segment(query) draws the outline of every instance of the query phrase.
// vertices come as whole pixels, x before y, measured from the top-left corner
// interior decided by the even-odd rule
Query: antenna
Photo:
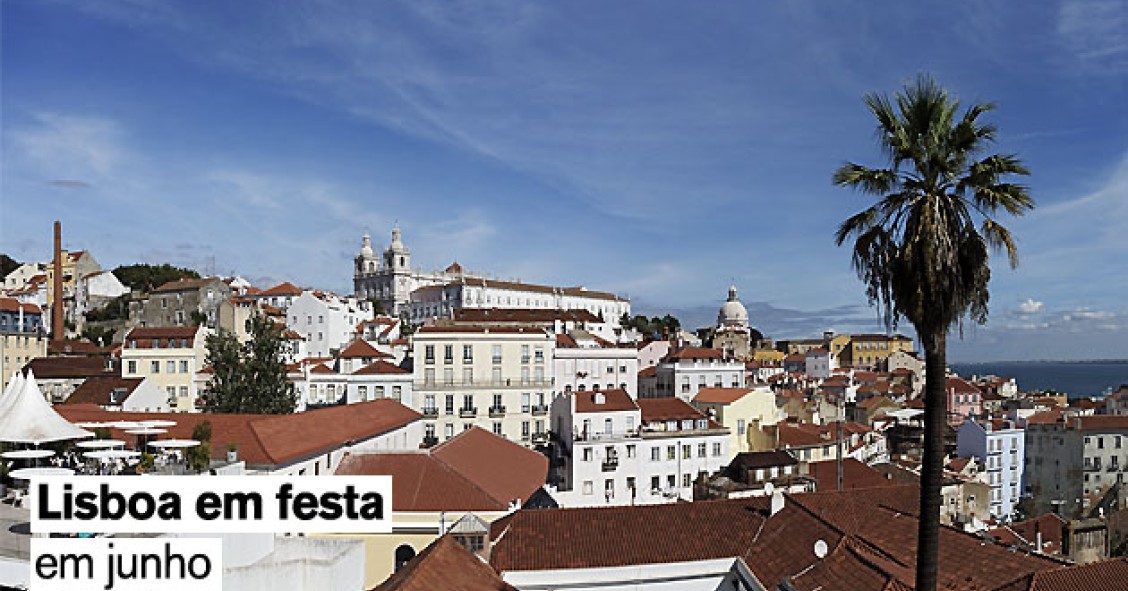
[[[824,540],[820,539],[815,542],[814,547],[814,553],[817,558],[821,560],[827,555],[828,551],[828,545]]]

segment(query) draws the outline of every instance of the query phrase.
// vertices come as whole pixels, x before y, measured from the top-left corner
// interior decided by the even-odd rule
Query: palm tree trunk
[[[925,362],[926,372],[924,394],[925,409],[924,420],[925,424],[920,483],[920,504],[915,591],[935,591],[937,583],[940,515],[942,499],[941,491],[943,474],[944,438],[947,426],[947,411],[945,387],[946,377],[946,332],[942,327],[937,334],[922,336],[922,344],[925,351]]]

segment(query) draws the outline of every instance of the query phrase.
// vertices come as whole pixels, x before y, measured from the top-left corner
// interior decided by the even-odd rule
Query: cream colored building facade
[[[760,432],[761,428],[776,425],[783,413],[776,407],[776,396],[767,386],[752,388],[706,388],[699,391],[691,402],[692,405],[728,429],[730,433],[729,451],[730,457],[742,452],[753,451],[754,434]]]
[[[549,425],[549,408],[554,388],[554,335],[540,328],[462,326],[424,326],[413,336],[414,376],[415,382],[411,398],[402,402],[424,415],[425,436],[430,441],[445,441],[464,430],[477,426],[513,441],[529,446],[546,442]]]
[[[212,332],[204,327],[138,327],[130,331],[124,339],[122,351],[122,378],[148,378],[168,395],[170,408],[174,412],[193,412],[197,410],[195,402],[199,394],[195,375],[204,366],[206,355],[206,337]]]

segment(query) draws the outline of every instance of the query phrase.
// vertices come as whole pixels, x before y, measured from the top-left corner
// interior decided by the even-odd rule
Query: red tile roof
[[[0,297],[0,311],[14,312],[17,313],[22,310],[25,314],[43,314],[39,306],[33,303],[22,303],[15,298],[9,297]]]
[[[486,326],[454,325],[436,326],[424,326],[419,328],[415,334],[446,334],[450,333],[497,334],[519,334],[542,335],[546,336],[548,335],[543,328],[516,326]]]
[[[842,463],[842,469],[843,473],[842,486],[844,490],[866,489],[901,485],[886,478],[879,472],[854,458],[845,458]],[[833,460],[808,463],[809,474],[817,481],[818,490],[823,491],[837,490],[837,462]]]
[[[805,447],[828,444],[829,440],[824,439],[817,433],[789,423],[779,423],[776,427],[778,435],[778,446],[782,448],[793,447]]]
[[[173,281],[167,282],[153,289],[150,293],[155,293],[177,292],[193,290],[197,290],[207,285],[214,283],[222,283],[221,279],[217,277],[205,277],[203,278],[183,278]]]
[[[33,359],[22,368],[24,372],[30,369],[38,379],[62,379],[83,378],[119,375],[112,369],[107,369],[107,358],[96,356],[84,356],[82,357],[43,357]]]
[[[371,591],[516,591],[516,589],[503,581],[487,564],[464,548],[449,534],[437,539],[400,570]]]
[[[1128,591],[1128,557],[1119,557],[1083,565],[1067,566],[1059,569],[1040,572],[1025,576],[1014,584],[1000,589],[1000,591],[1087,591],[1099,589],[1103,591]]]
[[[486,324],[500,322],[525,323],[551,323],[557,320],[568,322],[595,323],[602,322],[599,317],[585,309],[562,310],[556,309],[522,309],[500,308],[462,308],[454,310],[453,319],[457,322]]]
[[[420,414],[391,399],[380,399],[372,401],[332,407],[285,415],[178,413],[143,413],[108,411],[89,405],[61,405],[55,408],[70,422],[95,421],[137,421],[160,419],[176,421],[177,425],[169,428],[167,438],[190,438],[194,425],[205,420],[210,421],[213,427],[212,458],[224,458],[228,442],[237,442],[240,456],[251,467],[278,467],[338,449],[350,442],[363,441],[403,427],[422,418]],[[122,439],[133,440],[133,436],[123,435]]]
[[[1092,415],[1079,417],[1080,425],[1081,430],[1090,431],[1095,431],[1118,430],[1128,429],[1128,415]]]
[[[299,296],[302,292],[301,288],[289,282],[284,282],[255,294],[258,297],[285,296]]]
[[[571,394],[575,400],[576,413],[582,413],[611,412],[622,411],[638,410],[639,406],[624,390],[618,389],[611,390],[576,392]],[[596,403],[597,394],[602,395],[604,399],[604,403]]]
[[[387,375],[410,374],[411,372],[386,361],[378,360],[370,364],[353,372],[353,375]]]
[[[393,509],[397,511],[505,511],[513,500],[524,502],[544,484],[548,469],[548,457],[482,429],[475,427],[429,450],[407,453],[348,454],[342,461],[336,473],[358,475],[389,474],[393,476]]]
[[[692,401],[704,403],[713,403],[730,404],[739,400],[753,391],[751,389],[741,388],[701,388]]]
[[[173,327],[136,327],[129,331],[124,338],[127,348],[137,348],[141,349],[154,348],[161,348],[171,340],[176,348],[180,347],[180,340],[187,340],[187,347],[193,347],[199,327],[191,326],[177,326]],[[136,340],[136,347],[128,346]]]
[[[615,567],[741,557],[761,583],[772,590],[788,577],[802,591],[818,588],[861,590],[910,589],[914,573],[917,529],[916,510],[919,492],[916,486],[892,486],[883,488],[785,496],[784,508],[771,517],[767,497],[648,506],[578,509],[522,510],[495,524],[490,537],[496,541],[489,562],[498,572]],[[1026,574],[1057,568],[1060,563],[985,544],[978,538],[948,527],[940,528],[940,589],[994,589]],[[816,561],[812,550],[817,539],[825,541],[831,550],[826,559]]]
[[[339,359],[364,358],[391,358],[393,356],[378,350],[373,345],[362,339],[356,339],[337,354]]]
[[[961,378],[946,378],[945,390],[949,392],[954,392],[958,394],[982,394],[982,391],[975,385]]]
[[[688,360],[699,359],[723,359],[723,352],[717,349],[698,347],[686,347],[670,352],[665,359],[671,360],[690,359]]]
[[[643,369],[638,372],[638,377],[642,378],[655,377],[657,374],[657,370],[656,366],[652,366]]]
[[[644,398],[636,401],[641,412],[641,418],[643,422],[676,420],[691,419],[695,420],[707,417],[703,413],[679,398],[673,397],[666,398]]]
[[[134,391],[144,378],[123,378],[116,376],[99,376],[86,379],[63,403],[68,404],[93,404],[101,406],[115,405],[120,406],[125,398]],[[115,402],[111,403],[111,394],[115,391],[122,391],[125,395],[118,398]]]

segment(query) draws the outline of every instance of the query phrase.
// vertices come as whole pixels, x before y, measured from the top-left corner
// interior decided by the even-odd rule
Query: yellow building
[[[847,346],[848,354],[839,356],[840,362],[843,366],[858,367],[877,367],[883,365],[890,355],[897,352],[908,352],[913,350],[913,339],[900,335],[862,334],[860,335],[851,335]]]
[[[758,349],[752,352],[753,361],[762,361],[781,362],[787,356],[784,352],[772,349]]]
[[[738,453],[752,450],[752,436],[766,426],[776,425],[779,417],[775,395],[767,386],[753,389],[745,388],[722,388],[701,388],[691,402],[693,406],[710,416],[730,431],[730,456],[734,456]]]
[[[48,339],[43,330],[41,309],[35,304],[21,302],[11,297],[0,297],[0,381],[6,383],[13,373],[24,366],[33,359],[46,356]]]
[[[206,354],[206,336],[211,332],[205,327],[139,327],[131,330],[125,337],[121,354],[122,364],[122,378],[148,378],[169,395],[169,407],[176,412],[192,412],[196,410],[195,401],[198,396],[197,385],[193,377],[204,366]]]

